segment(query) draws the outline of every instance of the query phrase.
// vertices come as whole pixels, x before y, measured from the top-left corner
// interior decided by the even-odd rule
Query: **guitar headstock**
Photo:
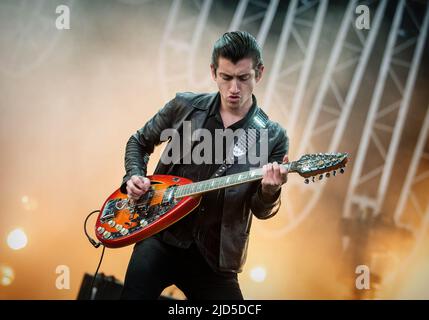
[[[315,154],[307,154],[302,156],[299,160],[295,161],[291,164],[291,170],[297,173],[306,178],[304,182],[309,184],[311,176],[314,183],[316,179],[322,180],[324,173],[327,178],[331,175],[331,170],[334,177],[339,169],[339,173],[344,173],[344,168],[348,160],[348,153],[317,153]]]

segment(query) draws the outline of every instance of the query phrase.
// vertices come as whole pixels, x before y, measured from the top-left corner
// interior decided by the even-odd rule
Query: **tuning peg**
[[[325,174],[326,178],[329,178],[330,177],[330,173],[328,172]]]
[[[304,181],[305,184],[309,184],[309,182],[310,182],[308,178],[307,177]]]
[[[333,171],[333,176],[336,176],[336,170]]]
[[[323,178],[323,174],[322,174],[319,176],[319,180],[322,180]]]
[[[341,168],[340,171],[341,175],[342,174],[345,172],[344,168]]]

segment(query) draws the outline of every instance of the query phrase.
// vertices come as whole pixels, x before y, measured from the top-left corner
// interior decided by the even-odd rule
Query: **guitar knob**
[[[326,178],[329,178],[330,177],[330,173],[328,172],[325,174]]]
[[[106,230],[103,234],[103,238],[107,239],[108,238],[111,236],[111,233],[107,231]]]
[[[125,236],[126,235],[129,233],[129,230],[125,228],[123,228],[120,232],[121,234]]]
[[[100,234],[103,234],[105,230],[105,228],[100,226],[100,227],[97,228],[97,232]]]
[[[143,218],[140,222],[140,224],[143,228],[144,227],[149,223],[144,219]]]
[[[305,184],[309,184],[309,182],[310,182],[308,178],[307,177],[304,181]]]
[[[312,180],[312,182],[315,182],[315,177],[313,175]]]
[[[109,219],[108,224],[110,227],[114,227],[116,223],[115,222],[114,220],[110,220]]]
[[[319,180],[322,180],[323,179],[323,175],[322,174],[319,176]]]
[[[116,230],[121,231],[123,228],[123,226],[119,224],[118,223],[115,227]]]
[[[336,170],[333,171],[333,176],[336,176]]]
[[[341,175],[342,174],[345,172],[344,168],[341,168],[340,171]]]

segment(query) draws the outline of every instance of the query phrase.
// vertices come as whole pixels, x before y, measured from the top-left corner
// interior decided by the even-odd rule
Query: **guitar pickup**
[[[169,186],[165,192],[164,192],[162,201],[161,202],[161,206],[170,206],[174,199],[174,194],[176,187],[174,184],[173,186]]]

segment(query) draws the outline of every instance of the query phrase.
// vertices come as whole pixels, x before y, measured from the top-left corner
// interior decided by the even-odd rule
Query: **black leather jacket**
[[[225,189],[220,241],[219,266],[220,271],[240,272],[246,259],[249,235],[252,219],[252,212],[258,219],[265,219],[270,218],[278,212],[280,204],[280,191],[270,202],[266,202],[261,198],[260,181],[231,187]],[[179,130],[184,120],[191,120],[192,131],[203,127],[209,108],[217,94],[197,94],[185,92],[177,94],[175,98],[169,102],[139,130],[128,140],[125,155],[125,166],[126,172],[121,187],[122,192],[126,193],[126,183],[132,175],[139,175],[146,176],[149,155],[154,151],[154,147],[163,142],[159,140],[162,130],[170,128]],[[288,151],[288,138],[285,130],[278,124],[268,119],[268,161],[281,163],[284,156]],[[236,163],[226,170],[226,175],[247,171],[255,165]],[[153,174],[171,174],[174,164],[165,165],[160,160]],[[169,242],[175,238],[170,236]],[[169,238],[168,231],[165,236]]]

